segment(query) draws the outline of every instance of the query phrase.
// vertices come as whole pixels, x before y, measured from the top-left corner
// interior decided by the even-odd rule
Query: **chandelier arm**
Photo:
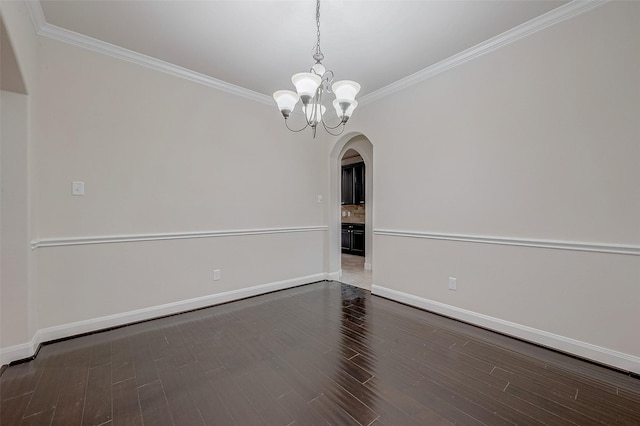
[[[331,126],[323,120],[325,119],[323,117],[322,119],[322,123],[324,128],[327,129],[332,129],[332,130],[337,128],[341,125],[346,124],[342,122],[342,120],[336,125],[335,126]]]
[[[311,107],[311,111],[309,115],[308,111],[309,105],[304,106],[303,108],[303,112],[307,126],[309,126],[313,127],[313,117],[315,117],[316,113],[316,108],[317,102],[315,101],[316,97],[314,95],[314,97],[310,103]]]
[[[306,122],[305,126],[300,129],[296,130],[291,128],[288,124],[288,121],[285,117],[285,124],[288,130],[292,131],[293,132],[300,132],[304,130],[308,127],[309,127],[309,123],[305,121]]]
[[[308,104],[305,108],[305,115],[308,125],[314,128],[314,134],[316,125],[317,126],[316,118],[319,113],[322,121],[322,95],[323,93],[322,86],[319,86],[316,90],[316,92],[311,102],[312,107],[311,108],[311,113],[307,114],[306,108],[309,108]]]
[[[344,131],[345,128],[344,123],[341,123],[342,124],[342,128],[340,132],[338,133],[334,133],[329,130],[331,130],[336,128],[340,126],[340,124],[338,126],[331,128],[326,126],[326,125],[323,120],[322,124],[326,132],[333,136],[337,136],[341,135]]]
[[[330,93],[332,93],[331,89],[331,85],[333,81],[334,77],[334,74],[332,70],[326,70],[326,71],[323,77],[323,80],[326,81],[327,88],[327,92]]]

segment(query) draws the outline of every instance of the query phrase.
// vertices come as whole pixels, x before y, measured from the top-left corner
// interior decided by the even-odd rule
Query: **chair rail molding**
[[[31,250],[49,247],[71,246],[97,244],[102,244],[149,241],[185,239],[208,238],[235,236],[242,236],[306,232],[325,232],[329,227],[325,225],[315,226],[247,229],[233,230],[204,231],[171,233],[143,234],[128,234],[101,236],[71,237],[63,238],[50,238],[36,239],[31,241]]]
[[[416,231],[394,230],[384,229],[374,229],[374,235],[387,236],[406,238],[418,238],[436,240],[442,240],[488,244],[492,244],[540,248],[579,251],[626,255],[640,256],[640,245],[616,244],[555,240],[518,238],[512,237],[490,236],[438,233]]]

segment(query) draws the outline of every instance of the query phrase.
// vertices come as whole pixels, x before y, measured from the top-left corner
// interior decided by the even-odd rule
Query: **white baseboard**
[[[376,295],[443,315],[515,337],[607,365],[626,371],[640,374],[640,357],[620,352],[563,336],[485,315],[427,299],[377,285],[372,285],[372,294]]]
[[[26,343],[0,349],[0,365],[4,365],[14,361],[28,358],[32,357],[35,353],[33,342],[28,342],[30,343]]]
[[[331,281],[335,281],[339,280],[342,276],[342,269],[339,270],[335,272],[327,273],[327,277],[326,279]]]
[[[0,366],[16,361],[32,357],[41,343],[128,324],[224,303],[249,297],[329,279],[334,274],[328,273],[321,273],[312,275],[230,291],[180,301],[131,311],[37,330],[31,342],[0,349]]]

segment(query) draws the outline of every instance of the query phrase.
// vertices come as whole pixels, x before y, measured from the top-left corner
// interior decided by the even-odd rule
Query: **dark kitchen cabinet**
[[[365,167],[364,162],[342,166],[341,193],[341,204],[344,205],[365,204]]]
[[[354,164],[353,175],[353,204],[365,204],[365,168],[364,161],[360,163]]]
[[[358,224],[342,223],[342,235],[341,239],[342,243],[342,253],[364,256],[365,254],[365,241],[364,224]]]
[[[351,242],[352,244],[351,249],[351,253],[356,255],[365,256],[365,240],[364,225],[361,229],[353,229],[351,236]]]
[[[341,238],[341,244],[342,252],[345,253],[350,253],[351,249],[351,232],[345,224],[342,225]]]
[[[352,166],[342,166],[341,192],[341,205],[348,205],[353,204],[353,172],[354,170]]]

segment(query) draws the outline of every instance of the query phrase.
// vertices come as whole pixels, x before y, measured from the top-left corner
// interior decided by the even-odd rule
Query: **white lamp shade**
[[[280,111],[293,111],[295,106],[299,99],[298,94],[292,91],[288,90],[281,90],[276,92],[272,95],[277,104]]]
[[[336,99],[345,99],[353,101],[355,97],[360,90],[361,86],[357,83],[353,81],[346,80],[342,80],[337,82],[332,85],[332,90],[336,97]]]
[[[337,99],[333,101],[333,105],[335,109],[337,116],[342,118],[343,116],[349,118],[352,114],[356,107],[357,107],[358,103],[357,101],[353,101],[346,99]]]
[[[307,105],[305,110],[307,121],[311,124],[317,123],[321,121],[322,116],[326,111],[326,106],[322,105],[317,106],[314,112],[313,104]]]
[[[321,83],[321,77],[313,73],[305,72],[307,73],[298,73],[292,76],[292,82],[296,88],[296,90],[299,96],[306,96],[313,97],[317,89]]]
[[[351,117],[352,114],[358,104],[358,102],[354,100],[346,111],[345,114],[347,117]]]

